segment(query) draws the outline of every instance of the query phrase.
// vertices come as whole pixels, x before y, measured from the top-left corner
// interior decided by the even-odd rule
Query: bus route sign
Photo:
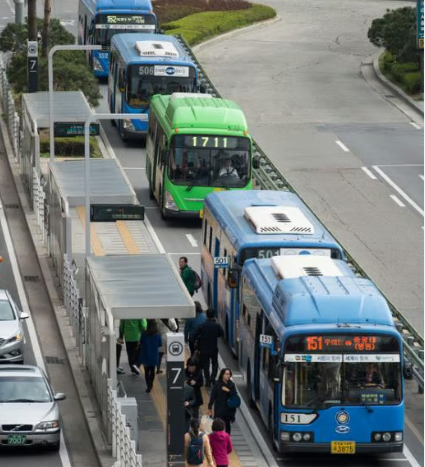
[[[91,204],[90,209],[90,222],[105,222],[128,221],[143,221],[145,208],[144,206],[136,205],[113,205],[95,204]]]
[[[84,123],[74,122],[54,122],[54,137],[69,137],[84,136]],[[99,136],[100,132],[99,123],[91,123],[89,130],[90,136]]]

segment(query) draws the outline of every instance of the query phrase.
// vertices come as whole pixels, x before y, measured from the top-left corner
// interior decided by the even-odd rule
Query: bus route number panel
[[[229,261],[228,257],[214,257],[214,268],[227,268],[229,265]]]

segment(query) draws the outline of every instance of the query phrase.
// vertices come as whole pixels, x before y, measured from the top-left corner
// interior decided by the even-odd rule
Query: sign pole
[[[28,41],[27,46],[27,59],[28,81],[28,89],[29,93],[34,93],[38,91],[38,41]]]
[[[184,451],[185,419],[184,396],[185,373],[184,372],[184,335],[181,333],[167,333],[167,427],[166,431],[167,449],[167,467],[185,466]]]

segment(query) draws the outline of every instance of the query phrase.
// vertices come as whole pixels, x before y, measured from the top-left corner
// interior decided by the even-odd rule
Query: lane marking
[[[341,147],[341,148],[344,152],[348,152],[350,151],[341,141],[337,140],[335,141],[337,145]]]
[[[0,200],[0,225],[2,229],[5,241],[7,251],[8,251],[13,274],[21,304],[22,311],[28,313],[29,317],[26,321],[27,329],[29,336],[36,363],[36,365],[43,369],[44,372],[47,373],[46,368],[42,354],[40,345],[31,313],[20,273],[19,268],[8,225],[6,219],[1,198]],[[63,430],[61,430],[59,456],[63,467],[72,467],[68,451],[66,447],[63,435]]]
[[[93,252],[95,256],[105,256],[105,252],[101,241],[97,233],[96,227],[91,222],[90,227],[90,235],[91,247]],[[76,209],[78,215],[84,231],[85,231],[85,206],[77,206]]]
[[[411,430],[416,436],[422,445],[424,444],[424,439],[423,435],[417,428],[410,419],[406,416],[405,417],[405,422]]]
[[[160,253],[166,253],[166,251],[163,246],[151,223],[146,215],[145,214],[144,221],[145,225],[159,252]]]
[[[419,125],[415,122],[411,121],[410,124],[415,128],[418,130],[422,129],[420,125]]]
[[[198,246],[198,243],[195,238],[194,238],[192,234],[186,234],[186,236],[190,244],[195,248],[199,247]]]
[[[400,188],[377,166],[372,166],[375,171],[382,176],[382,178],[400,194],[413,208],[423,216],[424,216],[424,210],[419,207],[404,191]]]
[[[377,180],[377,177],[366,167],[361,167],[362,170],[373,180]]]
[[[419,175],[419,179],[420,178],[424,181],[425,181],[424,176],[425,175]]]
[[[405,203],[404,205],[395,195],[390,195],[390,198],[392,198],[394,202],[400,206],[401,207],[405,207]]]
[[[421,467],[420,465],[414,457],[413,455],[406,445],[407,444],[404,444],[403,453],[406,457],[412,467]]]
[[[11,0],[6,0],[6,4],[7,4],[9,8],[12,13],[15,13],[15,10],[11,2]]]
[[[130,231],[125,221],[117,221],[116,224],[117,229],[129,254],[135,255],[141,253],[139,248]]]

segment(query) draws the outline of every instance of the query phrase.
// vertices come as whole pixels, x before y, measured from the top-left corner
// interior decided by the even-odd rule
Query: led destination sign
[[[183,147],[195,147],[213,149],[222,149],[245,150],[249,150],[250,143],[248,138],[239,137],[235,137],[202,135],[184,135],[183,138]],[[175,146],[177,147],[181,147],[181,141],[179,137],[175,137],[176,141]]]

